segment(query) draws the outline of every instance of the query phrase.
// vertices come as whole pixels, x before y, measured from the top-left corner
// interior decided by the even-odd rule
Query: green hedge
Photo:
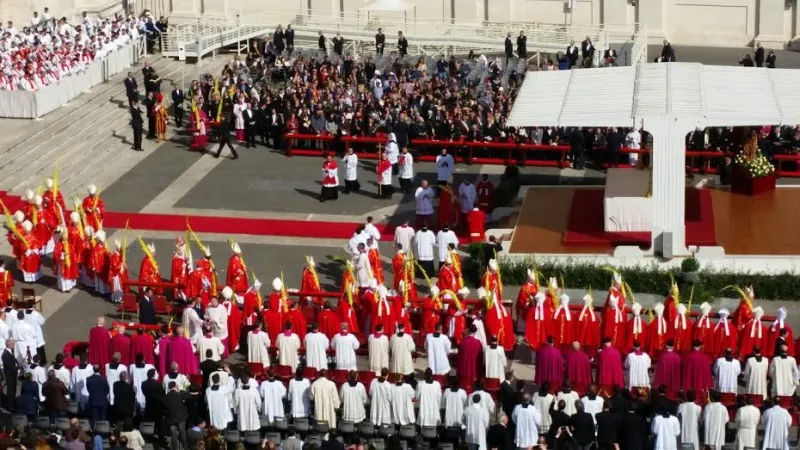
[[[690,263],[684,263],[681,269],[664,270],[655,265],[647,265],[618,269],[634,293],[645,293],[661,295],[668,295],[671,280],[670,273],[678,284],[683,297],[688,301],[689,293],[694,286],[694,304],[711,300],[715,297],[738,297],[735,292],[721,293],[724,288],[731,285],[745,286],[753,285],[757,298],[776,300],[794,300],[800,297],[800,277],[796,274],[787,272],[775,275],[770,275],[704,270],[693,258]],[[605,291],[611,283],[611,274],[601,266],[587,263],[569,262],[536,263],[537,270],[547,277],[563,278],[568,288],[592,288],[596,291]],[[506,260],[500,259],[502,282],[507,285],[520,285],[527,281],[527,270],[533,266],[533,260]],[[482,244],[473,244],[469,247],[470,259],[469,264],[464,263],[465,276],[473,286],[478,286],[485,266],[483,259]]]

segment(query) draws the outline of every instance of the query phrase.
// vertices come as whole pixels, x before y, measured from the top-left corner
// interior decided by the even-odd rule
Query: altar
[[[651,193],[651,171],[626,168],[610,168],[607,173],[606,183],[603,202],[604,206],[604,231],[621,233],[640,232],[651,232],[653,227],[653,214],[654,205]]]

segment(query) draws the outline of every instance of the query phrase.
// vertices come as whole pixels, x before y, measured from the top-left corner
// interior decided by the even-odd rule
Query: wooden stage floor
[[[775,191],[755,197],[750,197],[732,193],[725,189],[711,189],[715,219],[716,239],[729,255],[800,255],[800,188],[779,188]],[[575,188],[535,187],[529,190],[520,210],[509,249],[509,253],[598,254],[612,254],[611,248],[603,247],[580,247],[563,245],[563,236],[566,229]]]

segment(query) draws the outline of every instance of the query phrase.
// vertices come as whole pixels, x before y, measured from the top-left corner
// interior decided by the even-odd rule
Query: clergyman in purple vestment
[[[168,345],[167,352],[168,353],[169,363],[176,362],[178,365],[180,373],[189,376],[199,373],[198,359],[195,355],[194,349],[189,339],[183,335],[183,326],[176,327]]]
[[[585,392],[588,387],[592,384],[591,373],[591,362],[587,354],[583,351],[579,342],[574,342],[572,350],[567,355],[566,361],[567,373],[567,378],[570,382],[573,389],[580,393]]]
[[[660,355],[654,371],[654,380],[653,385],[656,387],[663,385],[667,387],[667,391],[670,396],[674,395],[680,388],[681,384],[680,370],[681,368],[681,357],[674,350],[674,344],[672,340],[668,340],[666,344],[666,350]]]
[[[168,355],[168,348],[171,341],[172,336],[168,332],[166,325],[161,331],[161,338],[157,341],[158,359],[158,364],[157,369],[159,374],[166,374],[169,368]]]
[[[564,376],[564,362],[560,350],[554,347],[554,341],[552,337],[548,337],[546,345],[542,346],[536,353],[536,360],[535,383],[540,387],[547,381],[552,392],[558,391]]]
[[[702,394],[708,389],[712,388],[711,365],[711,361],[707,354],[701,351],[702,343],[697,340],[693,342],[693,348],[683,360],[681,388],[688,391],[691,390],[696,392],[696,394]]]
[[[622,359],[621,354],[617,348],[611,345],[611,339],[605,339],[597,358],[598,383],[601,389],[601,394],[610,394],[613,386],[623,386],[624,381],[622,365]]]
[[[479,370],[481,366],[483,350],[483,345],[475,336],[478,327],[472,325],[469,330],[469,334],[462,341],[458,350],[457,376],[461,378],[468,378],[476,380],[480,377]]]

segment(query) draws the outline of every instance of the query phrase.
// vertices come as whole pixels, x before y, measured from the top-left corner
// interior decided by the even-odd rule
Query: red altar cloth
[[[750,177],[747,172],[735,165],[732,170],[731,183],[731,192],[750,196],[754,196],[775,190],[776,185],[776,177],[774,172],[768,176],[753,178]]]

